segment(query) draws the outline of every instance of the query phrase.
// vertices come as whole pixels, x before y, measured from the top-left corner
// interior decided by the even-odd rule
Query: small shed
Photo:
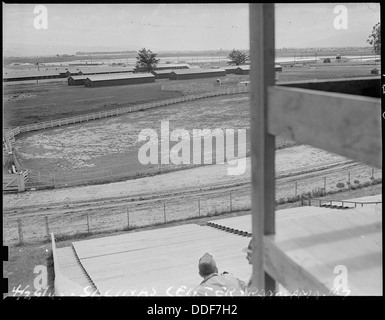
[[[380,74],[380,73],[379,69],[375,68],[371,70],[371,74]]]
[[[146,83],[155,82],[155,76],[150,73],[144,73],[140,74],[140,73],[135,74],[129,73],[123,74],[114,74],[98,75],[94,75],[88,76],[85,80],[85,86],[88,87],[114,86],[119,85],[129,85]]]

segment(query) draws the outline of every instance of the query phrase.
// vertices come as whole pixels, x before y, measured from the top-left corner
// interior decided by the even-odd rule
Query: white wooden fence
[[[185,96],[177,98],[170,99],[134,106],[125,107],[112,110],[88,114],[67,118],[42,122],[38,123],[21,126],[4,132],[4,137],[14,141],[15,136],[20,133],[47,129],[59,126],[64,126],[87,121],[96,120],[109,117],[117,116],[122,114],[154,108],[158,107],[162,107],[178,103],[219,96],[224,95],[230,95],[244,93],[249,93],[249,86],[241,87],[222,89],[210,92]]]

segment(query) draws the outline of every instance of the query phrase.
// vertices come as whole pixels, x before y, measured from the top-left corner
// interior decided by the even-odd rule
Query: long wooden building
[[[124,74],[118,74],[96,75],[88,76],[85,80],[85,86],[88,87],[113,86],[120,85],[128,85],[155,82],[155,77],[152,73],[140,74],[136,74],[126,73]]]
[[[67,81],[69,86],[73,86],[84,85],[87,78],[87,76],[85,75],[79,75],[77,76],[70,76]]]
[[[218,77],[222,77],[226,76],[226,71],[223,69],[182,69],[180,70],[173,70],[170,75],[169,79],[172,80],[179,80],[196,79],[201,78]]]
[[[163,69],[159,70],[154,70],[150,72],[157,78],[155,79],[169,79],[172,71],[174,70],[170,69],[166,69],[162,70]]]
[[[250,73],[250,65],[241,65],[235,70],[235,74],[240,75],[249,75]]]

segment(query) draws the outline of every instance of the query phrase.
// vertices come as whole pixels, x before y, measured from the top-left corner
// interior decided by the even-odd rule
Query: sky
[[[5,56],[64,54],[74,54],[78,51],[101,51],[138,50],[144,47],[156,51],[214,50],[249,49],[249,23],[248,4],[95,4],[44,4],[47,10],[46,29],[42,28],[41,11],[33,12],[37,4],[3,4],[3,52]],[[312,4],[276,4],[276,48],[289,47],[294,48],[364,46],[374,24],[380,21],[380,3],[314,3]],[[334,13],[334,8],[338,5],[344,5],[347,9],[347,29],[336,29],[333,22],[341,12]]]

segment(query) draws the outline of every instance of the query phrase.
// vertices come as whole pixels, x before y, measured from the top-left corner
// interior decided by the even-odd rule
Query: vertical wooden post
[[[372,172],[371,177],[373,180],[374,176],[374,168],[372,168]]]
[[[45,220],[46,234],[48,240],[50,239],[49,226],[48,220],[48,216],[45,216]]]
[[[131,228],[130,227],[130,224],[129,219],[130,221],[129,216],[129,212],[128,205],[126,209],[127,213],[127,229]]]
[[[297,196],[297,184],[299,183],[295,182],[295,196]]]
[[[87,212],[87,232],[89,233],[90,232],[89,221],[89,215]]]
[[[17,177],[18,183],[18,191],[25,191],[25,184],[24,177],[22,173],[19,173]]]
[[[326,177],[324,177],[324,195],[326,195]]]
[[[251,62],[250,79],[251,138],[252,194],[252,246],[253,250],[252,259],[253,269],[252,286],[259,291],[275,291],[275,281],[264,270],[264,246],[263,241],[264,235],[275,234],[275,137],[269,134],[267,128],[268,115],[267,88],[275,84],[274,66],[275,60],[275,45],[274,4],[251,3],[249,7],[250,35],[250,58]]]
[[[22,245],[24,243],[23,236],[22,228],[21,219],[19,218],[17,219],[18,227],[19,243],[20,244]]]
[[[348,182],[350,185],[350,171],[348,171]]]

